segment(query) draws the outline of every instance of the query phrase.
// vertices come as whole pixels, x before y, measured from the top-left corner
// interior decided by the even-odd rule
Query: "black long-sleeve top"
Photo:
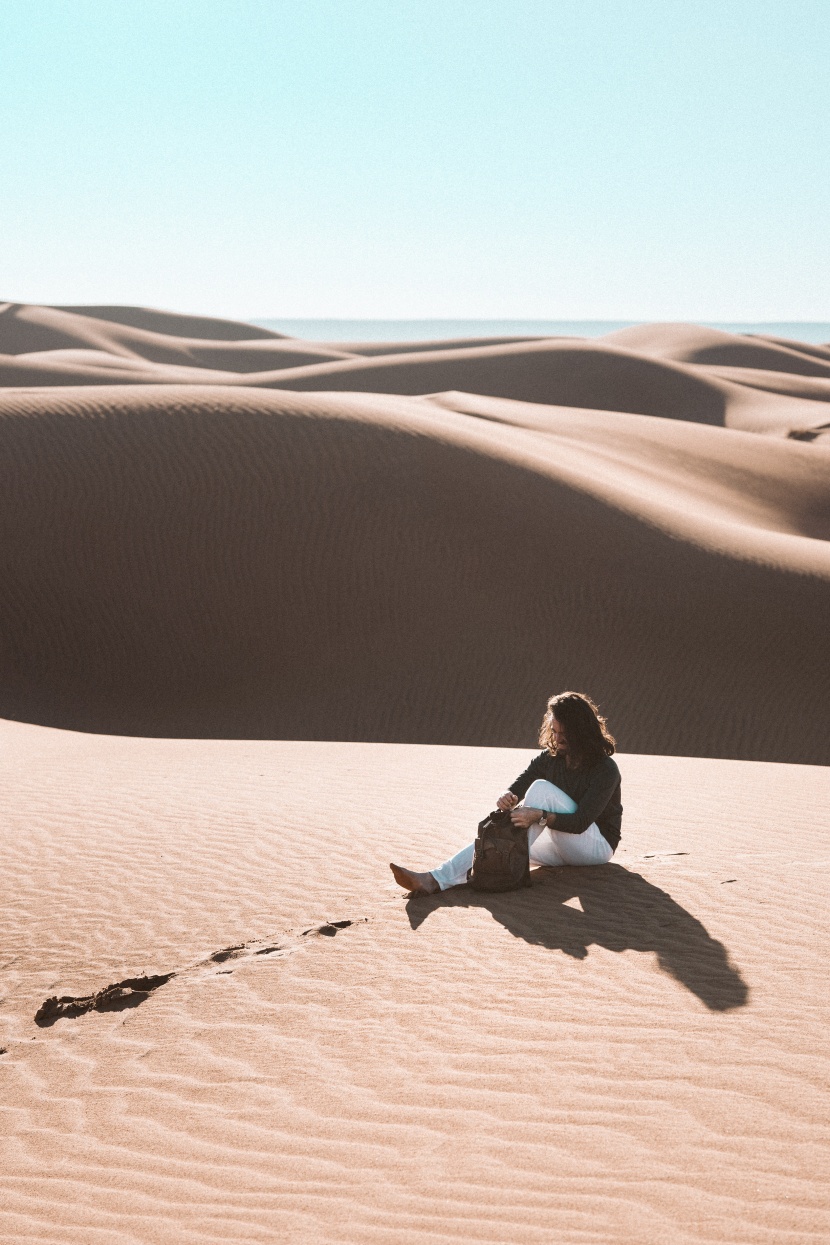
[[[569,769],[563,756],[555,756],[544,750],[533,759],[528,767],[509,787],[521,800],[534,780],[543,779],[554,784],[569,795],[578,805],[574,814],[556,813],[554,829],[565,833],[581,834],[594,822],[614,851],[620,842],[622,813],[621,794],[621,775],[612,757],[606,757],[590,767]]]

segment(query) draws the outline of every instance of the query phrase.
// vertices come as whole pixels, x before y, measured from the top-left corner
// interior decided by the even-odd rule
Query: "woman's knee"
[[[553,834],[556,838],[565,863],[574,866],[591,866],[607,863],[613,855],[613,850],[604,838],[594,822],[586,831],[579,835]]]
[[[538,779],[531,784],[524,798],[524,805],[533,808],[541,808],[547,811],[569,813],[575,811],[577,806],[570,796],[554,784],[546,780]]]

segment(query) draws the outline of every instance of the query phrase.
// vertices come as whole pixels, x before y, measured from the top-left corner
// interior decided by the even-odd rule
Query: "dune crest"
[[[429,343],[358,343],[334,345],[301,342],[250,326],[137,308],[43,307],[9,303],[0,305],[0,386],[15,387],[118,384],[209,384],[308,391],[349,391],[415,395],[452,390],[552,405],[620,411],[719,425],[781,436],[823,437],[827,432],[824,381],[830,381],[830,348],[725,333],[688,325],[644,325],[591,341],[574,338],[519,338]]]

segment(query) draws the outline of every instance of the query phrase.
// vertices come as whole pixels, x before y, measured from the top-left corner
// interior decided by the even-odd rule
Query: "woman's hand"
[[[498,798],[496,806],[500,811],[507,811],[513,808],[517,805],[519,797],[511,791],[507,791]]]
[[[536,824],[544,814],[544,810],[522,806],[515,809],[511,814],[511,821],[513,825],[527,829]]]

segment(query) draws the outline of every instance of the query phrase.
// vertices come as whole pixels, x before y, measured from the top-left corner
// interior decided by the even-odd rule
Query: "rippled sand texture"
[[[600,339],[325,347],[298,342],[247,326],[133,309],[7,307],[0,315],[0,515],[3,537],[3,600],[0,612],[0,715],[54,726],[141,735],[328,739],[513,746],[530,744],[541,699],[550,687],[585,687],[613,712],[614,727],[631,751],[825,764],[829,762],[827,624],[830,613],[830,349],[669,324],[631,329]]]
[[[407,900],[390,882],[389,856],[428,866],[453,850],[527,757],[522,750],[383,745],[121,739],[7,724],[0,731],[0,898],[2,1095],[0,1239],[58,1242],[435,1242],[817,1243],[830,1233],[826,950],[830,777],[826,768],[623,755],[627,826],[618,862],[600,869],[540,871],[530,892],[489,898],[459,889],[438,899]],[[138,1005],[35,1025],[34,1014],[49,995],[88,995],[130,974],[177,974]]]

